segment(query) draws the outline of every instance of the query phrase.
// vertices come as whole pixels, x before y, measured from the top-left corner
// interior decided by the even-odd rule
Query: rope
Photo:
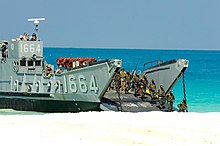
[[[186,93],[185,82],[184,73],[182,73],[182,77],[183,87],[184,97],[186,101]],[[187,113],[188,111],[188,106],[186,104],[186,109],[185,109]],[[184,112],[185,112],[185,111],[184,110]]]
[[[184,98],[186,98],[186,94],[185,81],[184,73],[182,73],[182,78],[183,88]]]
[[[118,95],[119,100],[120,110],[122,113],[123,109],[122,111],[122,105],[121,101],[120,94],[119,81],[116,82],[118,82],[116,86],[117,86],[116,89],[116,91]]]

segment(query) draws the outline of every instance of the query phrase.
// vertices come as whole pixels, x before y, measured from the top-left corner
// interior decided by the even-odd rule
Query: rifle
[[[136,74],[136,71],[140,58],[138,58],[138,60],[134,69],[131,76],[132,76],[132,80],[135,72]]]
[[[140,58],[138,58],[138,60],[134,69],[131,76],[131,79],[130,84],[131,82],[130,87],[130,89],[133,85],[134,73],[135,75],[136,71]]]

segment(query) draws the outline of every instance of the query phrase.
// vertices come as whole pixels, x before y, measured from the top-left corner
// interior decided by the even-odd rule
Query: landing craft
[[[54,70],[54,66],[47,63],[43,56],[43,41],[38,40],[38,30],[39,22],[46,19],[42,18],[38,19],[28,19],[28,21],[33,21],[35,26],[36,36],[36,41],[26,41],[20,40],[6,41],[4,40],[0,41],[1,48],[0,77],[0,108],[4,109],[8,108],[17,110],[47,112],[77,112],[84,111],[99,110],[100,100],[103,96],[116,72],[121,66],[121,60],[117,59],[100,61],[88,61],[80,64],[78,60],[72,61],[72,66],[68,66],[66,70],[63,64],[60,68],[63,71],[57,74]]]
[[[186,99],[185,83],[184,76],[185,71],[188,67],[189,61],[185,59],[176,59],[178,60],[163,61],[159,60],[153,61],[148,62],[144,64],[145,68],[144,73],[138,75],[145,76],[146,78],[149,82],[154,81],[156,86],[156,94],[151,93],[149,89],[149,84],[145,84],[147,90],[142,90],[146,88],[140,88],[143,84],[140,82],[138,82],[142,84],[136,86],[138,91],[136,92],[138,93],[132,92],[129,93],[134,93],[135,97],[131,94],[126,94],[123,92],[118,92],[118,93],[110,91],[106,93],[103,99],[102,98],[102,103],[101,108],[105,110],[110,110],[128,112],[137,112],[160,111],[177,111],[177,108],[173,107],[164,102],[164,103],[160,105],[160,100],[158,94],[159,86],[160,88],[161,84],[165,92],[165,97],[172,89],[181,76],[183,77],[183,86],[184,96],[182,96]],[[135,74],[138,63],[137,64],[134,71],[131,75]],[[142,95],[137,96],[139,91],[141,91]],[[153,100],[152,94],[154,96],[157,95]],[[167,98],[163,98],[164,101]],[[139,98],[136,97],[141,97]]]
[[[173,88],[175,84],[181,76],[182,74],[183,76],[185,71],[188,67],[189,61],[185,59],[176,59],[178,60],[173,60],[162,62],[164,61],[158,60],[157,60],[145,63],[144,65],[146,69],[145,68],[144,74],[148,79],[149,81],[154,80],[157,87],[157,90],[161,84],[163,87],[165,91],[166,94]]]

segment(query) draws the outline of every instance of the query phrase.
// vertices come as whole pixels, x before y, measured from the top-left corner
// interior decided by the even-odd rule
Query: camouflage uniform
[[[160,87],[158,91],[159,98],[159,102],[160,106],[158,106],[162,109],[166,101],[165,92],[162,85],[160,85]]]
[[[149,86],[149,88],[151,95],[151,99],[155,99],[156,97],[156,85],[154,81],[155,80],[152,80]]]
[[[146,90],[148,87],[148,82],[147,78],[143,75],[142,82],[143,85],[142,90],[144,94],[146,94]]]
[[[175,98],[171,90],[167,95],[168,111],[169,111],[169,112],[173,110],[173,103],[175,100]]]
[[[143,96],[142,88],[143,88],[142,78],[140,78],[138,79],[137,88],[137,93],[142,96]]]
[[[133,78],[134,90],[134,94],[137,94],[138,92],[138,87],[139,79],[139,75],[135,74]]]
[[[146,92],[147,82],[145,77],[144,76],[143,74],[139,80],[139,93],[142,98],[144,96]]]
[[[183,100],[179,105],[178,103],[179,112],[188,112],[188,104],[186,102],[186,98],[183,98]]]
[[[148,88],[148,80],[146,76],[143,76],[143,82],[146,88],[147,86]]]
[[[127,71],[126,76],[126,82],[125,93],[129,93],[130,88],[131,84],[131,73],[130,75],[129,71]]]
[[[120,73],[121,86],[121,90],[124,91],[125,91],[126,81],[126,73],[122,67],[122,71]]]
[[[120,72],[118,72],[115,77],[114,80],[115,90],[118,91],[120,90],[120,85],[121,87],[120,82],[121,84],[120,79]]]

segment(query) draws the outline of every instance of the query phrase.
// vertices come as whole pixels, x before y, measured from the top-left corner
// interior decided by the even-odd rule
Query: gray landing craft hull
[[[98,102],[92,102],[78,101],[74,101],[56,100],[45,100],[35,99],[31,98],[31,96],[27,98],[23,98],[15,97],[15,96],[11,98],[1,97],[0,107],[3,109],[10,109],[26,111],[48,112],[72,112],[91,111],[96,111],[100,110],[100,103]]]
[[[43,57],[43,49],[41,41],[22,41],[18,42],[8,42],[8,55],[6,58],[2,58],[0,65],[0,108],[8,108],[18,110],[32,111],[49,112],[75,112],[84,111],[99,110],[100,100],[106,91],[116,72],[121,66],[121,60],[116,59],[112,60],[99,61],[94,63],[90,63],[65,70],[60,74],[51,72],[49,76],[46,75],[46,66],[47,64]]]
[[[2,83],[4,79],[4,81],[7,85],[8,91],[2,90],[0,92],[0,108],[9,108],[17,110],[33,111],[48,112],[73,112],[86,111],[99,110],[100,100],[104,94],[108,87],[115,73],[115,71],[119,69],[118,63],[121,61],[115,60],[111,61],[107,61],[84,67],[79,68],[64,72],[61,74],[52,75],[49,77],[43,77],[42,75],[34,74],[20,74],[17,76],[13,76],[9,74],[5,75],[5,79],[2,78]],[[31,86],[31,89],[27,89]]]
[[[173,60],[165,62],[149,68],[145,70],[144,74],[148,79],[149,81],[154,80],[157,88],[158,90],[160,85],[163,85],[165,92],[167,93],[172,89],[179,78],[185,71],[187,69],[189,61],[185,59],[179,59],[177,60]]]

